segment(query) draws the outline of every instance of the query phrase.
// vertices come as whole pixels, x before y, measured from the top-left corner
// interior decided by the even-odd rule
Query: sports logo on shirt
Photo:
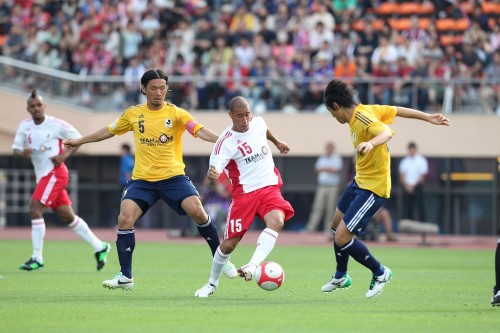
[[[165,127],[168,128],[172,128],[172,119],[168,118],[169,119],[165,119]]]

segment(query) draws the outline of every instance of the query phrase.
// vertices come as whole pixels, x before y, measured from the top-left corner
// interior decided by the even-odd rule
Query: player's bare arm
[[[392,132],[388,130],[384,130],[376,136],[370,140],[366,142],[360,142],[356,148],[356,152],[359,154],[365,154],[369,152],[375,147],[385,143],[389,141],[393,136]]]
[[[51,159],[54,164],[56,167],[63,163],[65,160],[77,151],[79,147],[74,147],[70,148],[65,148],[62,154],[57,155],[52,157]]]
[[[218,135],[214,132],[208,128],[204,127],[196,131],[196,136],[205,141],[214,143],[217,141],[218,137]]]
[[[23,149],[25,150],[14,149],[13,151],[13,155],[16,157],[30,158],[28,157],[30,157],[34,149],[27,147]]]
[[[63,141],[64,146],[67,148],[77,147],[84,144],[89,143],[102,141],[110,138],[114,136],[114,135],[110,133],[107,127],[105,127],[93,133],[78,139],[68,139]]]
[[[282,155],[283,154],[287,154],[290,150],[290,149],[287,143],[284,142],[277,139],[272,132],[268,129],[267,130],[266,135],[267,139],[273,143]]]
[[[448,118],[441,114],[430,114],[419,111],[414,109],[397,106],[397,116],[405,118],[410,118],[417,119],[429,122],[436,125],[440,125],[451,126]]]

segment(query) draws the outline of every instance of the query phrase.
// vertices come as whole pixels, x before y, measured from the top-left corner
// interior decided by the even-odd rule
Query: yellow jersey
[[[390,155],[387,143],[385,143],[376,147],[366,155],[356,154],[356,173],[355,180],[359,187],[373,192],[379,196],[389,198],[391,190],[390,163]],[[361,142],[366,142],[373,138],[383,131],[388,129],[393,134],[395,133],[386,124],[391,124],[396,116],[397,110],[397,106],[377,105],[367,105],[359,104],[354,111],[353,115],[349,123],[350,127],[352,142],[355,149]]]
[[[124,111],[118,119],[107,127],[112,135],[121,135],[129,131],[133,131],[135,147],[135,163],[131,178],[135,180],[158,181],[184,174],[185,165],[183,161],[182,142],[182,134],[187,130],[192,136],[197,137],[196,132],[204,126],[197,123],[192,115],[185,110],[165,101],[163,107],[157,111],[150,110],[146,103],[130,107]]]

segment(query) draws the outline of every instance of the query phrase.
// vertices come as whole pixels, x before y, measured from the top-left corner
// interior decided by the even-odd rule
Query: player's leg
[[[120,213],[118,217],[118,225],[116,245],[121,271],[112,279],[103,281],[103,286],[110,289],[120,288],[125,290],[133,288],[132,263],[132,258],[136,243],[135,238],[135,223],[149,207],[144,201],[135,200],[124,198],[121,203],[120,209]],[[145,208],[141,208],[140,203]]]
[[[53,205],[52,208],[55,214],[64,222],[81,238],[92,246],[97,264],[97,270],[101,270],[107,262],[107,255],[111,248],[110,244],[104,242],[93,233],[84,219],[74,214],[69,197],[67,194],[66,190],[64,190]]]
[[[361,264],[372,271],[373,277],[368,291],[365,297],[371,298],[380,293],[392,277],[392,272],[388,268],[383,266],[370,252],[363,242],[354,238],[354,234],[361,235],[372,218],[375,213],[381,208],[386,201],[386,199],[378,196],[370,191],[364,190],[355,186],[356,197],[352,202],[337,230],[335,237],[335,242],[337,258],[347,255],[352,257]]]
[[[283,228],[284,222],[288,220],[294,215],[294,211],[290,203],[283,198],[278,187],[267,187],[257,191],[252,199],[255,203],[256,214],[264,220],[266,227],[261,233],[258,238],[256,248],[248,264],[241,267],[238,271],[239,275],[247,281],[251,281],[257,268],[269,255],[274,248],[276,242],[280,232]]]
[[[340,249],[335,241],[335,238],[337,230],[344,217],[344,212],[348,210],[352,201],[356,198],[355,189],[355,183],[351,182],[345,189],[340,198],[330,227],[333,235],[332,241],[335,259],[336,261],[336,270],[329,281],[320,289],[324,292],[330,292],[342,288],[348,288],[351,286],[352,282],[347,272],[349,256],[340,254]]]
[[[349,255],[341,255],[340,248],[336,245],[335,238],[337,228],[339,227],[344,215],[341,211],[337,208],[335,212],[331,226],[331,228],[333,235],[333,242],[334,253],[336,261],[336,270],[334,274],[331,278],[326,284],[322,286],[321,290],[324,292],[329,292],[333,291],[337,289],[348,288],[351,286],[352,282],[350,277],[347,272],[348,268]]]
[[[240,236],[233,238],[224,240],[221,244],[217,249],[213,257],[210,277],[208,282],[201,288],[195,292],[195,296],[203,298],[210,296],[214,293],[219,283],[220,277],[222,273],[229,261],[230,255],[234,250],[239,242],[241,238]]]
[[[193,195],[184,199],[181,204],[181,207],[186,213],[189,216],[196,222],[198,231],[203,238],[205,239],[209,246],[213,256],[215,252],[220,244],[220,241],[216,226],[215,225],[210,217],[206,212],[203,206],[199,197],[195,195]]]
[[[177,176],[158,183],[160,188],[159,197],[163,200],[174,210],[180,215],[188,215],[196,222],[198,231],[206,241],[210,248],[213,257],[220,243],[220,239],[218,233],[217,228],[203,207],[198,192],[187,176]],[[226,265],[223,272],[226,277],[231,278],[235,278],[237,274],[235,266],[229,261]]]
[[[44,266],[43,253],[44,235],[45,237],[46,227],[45,222],[43,217],[43,213],[46,208],[42,203],[33,197],[30,203],[29,211],[31,220],[31,229],[32,247],[33,251],[31,256],[29,260],[19,266],[19,269],[28,271],[41,269]]]
[[[500,237],[497,242],[496,250],[495,255],[495,270],[496,284],[493,289],[493,296],[491,300],[491,304],[495,306],[500,306]]]

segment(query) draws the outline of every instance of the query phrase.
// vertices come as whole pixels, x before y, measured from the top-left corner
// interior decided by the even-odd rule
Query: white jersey
[[[254,116],[250,119],[248,131],[242,133],[233,131],[231,125],[224,130],[217,141],[210,157],[210,165],[214,166],[220,174],[223,170],[231,181],[233,188],[233,195],[248,193],[267,186],[281,184],[281,179],[278,171],[275,166],[267,138],[267,126],[263,118],[258,116]]]
[[[37,184],[42,177],[48,174],[55,168],[51,158],[60,154],[63,149],[62,140],[73,138],[80,138],[81,134],[72,126],[63,120],[50,116],[46,115],[43,123],[36,125],[31,117],[27,118],[21,122],[17,130],[14,141],[12,145],[12,150],[23,150],[28,147],[33,150],[30,157],[35,171]]]

